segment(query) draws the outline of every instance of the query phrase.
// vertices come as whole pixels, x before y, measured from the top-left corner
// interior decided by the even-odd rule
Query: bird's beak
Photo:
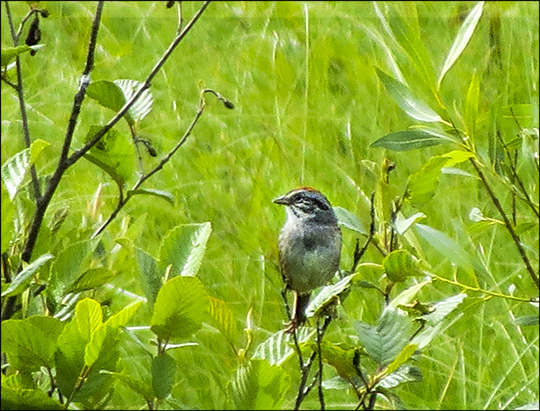
[[[286,197],[288,196],[282,196],[273,200],[273,204],[274,203],[282,205],[288,205],[290,204],[290,200]]]

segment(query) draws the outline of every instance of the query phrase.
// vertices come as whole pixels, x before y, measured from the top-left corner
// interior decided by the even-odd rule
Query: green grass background
[[[414,124],[385,91],[375,74],[375,66],[390,73],[383,50],[369,37],[366,28],[384,33],[371,2],[214,2],[153,81],[154,108],[143,123],[142,132],[162,154],[175,145],[195,114],[201,84],[217,91],[236,104],[232,111],[208,95],[208,107],[190,139],[169,164],[143,187],[170,191],[176,198],[175,207],[160,199],[139,197],[130,202],[102,238],[118,273],[113,285],[142,295],[135,277],[135,261],[114,243],[117,238],[130,237],[136,245],[157,257],[162,236],[177,224],[211,221],[213,230],[199,275],[210,294],[228,302],[237,321],[236,348],[244,347],[243,329],[248,311],[252,308],[255,331],[254,347],[282,326],[285,316],[280,295],[282,284],[277,268],[276,238],[286,213],[271,200],[299,185],[310,185],[324,192],[335,206],[343,206],[369,225],[369,197],[376,187],[378,165],[386,155],[397,164],[391,182],[396,195],[402,194],[408,177],[432,156],[447,151],[444,146],[398,154],[368,147],[376,139]],[[512,409],[538,400],[538,327],[519,328],[511,323],[516,316],[538,314],[533,306],[500,299],[485,301],[471,297],[445,333],[437,338],[424,353],[419,363],[425,379],[396,389],[408,409]],[[531,103],[533,108],[522,127],[538,127],[538,2],[488,2],[478,28],[468,47],[444,80],[442,89],[445,105],[461,114],[472,72],[481,75],[480,117],[475,140],[480,152],[489,153],[492,141],[494,107]],[[32,136],[52,143],[52,149],[39,165],[42,174],[54,170],[83,65],[95,3],[87,2],[42,2],[52,15],[41,21],[44,47],[33,59],[25,55],[23,73]],[[501,227],[469,232],[471,207],[480,207],[486,216],[499,217],[474,179],[444,174],[438,192],[422,211],[428,216],[424,222],[450,235],[487,266],[487,274],[477,280],[483,288],[508,293],[512,284],[519,296],[534,296],[535,290],[507,233]],[[164,2],[106,2],[92,80],[129,78],[142,81],[176,33],[176,11],[166,9]],[[183,348],[174,355],[180,365],[173,396],[181,407],[224,408],[226,387],[237,364],[235,353],[214,328],[207,326],[197,334],[198,347]],[[117,189],[105,173],[84,159],[68,171],[52,202],[48,215],[69,204],[70,214],[56,240],[67,243],[86,235],[113,211]],[[378,2],[379,7],[419,21],[421,34],[435,70],[439,71],[464,17],[475,2]],[[10,88],[2,85],[2,162],[24,148],[17,102]],[[379,316],[382,301],[374,293],[360,290],[353,292],[343,307],[350,318],[371,322]],[[108,121],[113,114],[87,99],[75,135],[74,147],[80,147],[89,124]],[[425,242],[424,252],[435,273],[448,278],[461,274]],[[150,360],[128,343],[123,354],[123,366],[134,375],[140,374]],[[404,53],[395,55],[412,89],[422,98],[430,100]],[[500,14],[500,64],[493,63],[495,49],[490,48],[490,20]],[[419,298],[432,302],[461,291],[438,284],[425,289]],[[341,391],[328,391],[328,408],[354,407],[354,397]],[[342,268],[350,268],[355,234],[344,229]],[[118,386],[114,402],[129,408],[141,403],[129,390]],[[131,300],[118,294],[103,292],[114,312]],[[285,407],[292,407],[298,370],[290,363],[291,387]],[[538,229],[523,236],[536,260]],[[327,338],[336,339],[351,326],[335,321]],[[26,11],[26,2],[9,2],[17,22]],[[4,7],[2,11],[2,48],[10,45]],[[201,3],[187,1],[183,6],[186,22]],[[381,256],[371,249],[363,260],[381,262]],[[304,405],[315,409],[318,405],[314,394]],[[510,196],[501,189],[498,193],[507,205]],[[366,272],[366,280],[376,281],[378,274]],[[403,210],[407,216],[416,211],[410,207]]]

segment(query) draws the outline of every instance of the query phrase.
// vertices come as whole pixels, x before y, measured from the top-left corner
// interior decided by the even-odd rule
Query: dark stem
[[[499,200],[491,188],[480,168],[480,167],[474,158],[469,159],[487,191],[489,196],[503,219],[506,227],[510,234],[517,248],[531,278],[538,288],[540,288],[540,284],[538,276],[535,272],[528,258],[521,242],[520,238],[516,233],[513,226],[505,212]]]

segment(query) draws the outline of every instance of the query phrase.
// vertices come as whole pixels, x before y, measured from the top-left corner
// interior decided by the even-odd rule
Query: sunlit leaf
[[[159,292],[157,296],[151,321],[151,330],[160,338],[166,340],[173,338],[186,338],[198,331],[206,317],[208,309],[208,296],[204,287],[198,278],[190,276],[179,276],[168,280]]]
[[[465,19],[447,56],[440,74],[437,85],[439,87],[445,75],[462,53],[470,40],[474,32],[480,18],[482,14],[484,2],[482,1],[476,5]]]
[[[411,117],[419,121],[432,122],[438,122],[442,121],[441,117],[425,103],[414,96],[411,90],[406,86],[380,70],[377,68],[377,73],[384,86],[401,108]]]
[[[422,168],[411,175],[408,182],[407,193],[408,197],[412,204],[418,206],[430,200],[435,194],[438,184],[442,168],[452,166],[465,161],[475,155],[471,153],[459,150],[455,150],[448,153],[432,157]]]

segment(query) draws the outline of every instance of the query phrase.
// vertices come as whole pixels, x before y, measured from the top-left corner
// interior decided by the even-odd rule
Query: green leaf
[[[206,315],[208,308],[208,296],[204,287],[198,278],[189,276],[181,276],[170,279],[165,284],[159,292],[155,303],[151,323],[151,330],[160,338],[164,340],[169,340],[172,338],[187,338],[199,330]]]
[[[15,58],[19,55],[30,51],[31,50],[38,50],[44,46],[42,43],[37,45],[30,46],[26,45],[9,48],[2,48],[0,55],[0,63],[2,67],[6,66]]]
[[[137,122],[141,120],[151,111],[153,103],[153,97],[149,89],[146,89],[130,108],[129,113],[133,122]],[[130,100],[135,93],[145,84],[134,80],[125,79],[123,80],[115,80],[114,82],[121,90],[125,98],[126,102]]]
[[[536,316],[524,316],[518,317],[514,320],[514,324],[518,326],[538,326],[539,322],[539,318],[536,314]]]
[[[372,326],[360,321],[355,321],[354,326],[360,341],[363,347],[371,358],[380,365],[386,365],[394,361],[400,352],[404,349],[413,333],[413,328],[412,323],[400,310],[389,307],[386,307],[378,321],[377,326]]]
[[[371,144],[370,147],[376,148],[379,147],[394,151],[407,151],[424,148],[436,145],[452,142],[449,138],[445,138],[423,130],[413,129],[388,134],[382,137]]]
[[[409,276],[420,275],[421,274],[416,261],[409,251],[403,249],[401,250],[396,250],[387,255],[384,259],[382,264],[389,280],[395,282],[404,282]]]
[[[319,293],[311,300],[305,311],[305,315],[309,318],[314,316],[334,301],[339,300],[339,296],[345,291],[349,289],[351,281],[360,276],[357,274],[351,274],[334,284],[323,287]]]
[[[400,305],[405,305],[410,303],[413,298],[415,298],[416,294],[427,284],[431,283],[431,279],[428,279],[420,283],[414,285],[404,290],[398,295],[392,299],[389,305],[390,308],[396,308]]]
[[[285,395],[290,386],[290,378],[281,367],[270,365],[267,361],[261,360],[253,360],[248,363],[240,364],[228,388],[229,397],[233,405],[233,409],[248,410],[265,410],[280,409]]]
[[[174,383],[177,366],[175,360],[167,354],[162,354],[153,358],[152,365],[152,384],[155,395],[158,399],[162,399],[168,396]]]
[[[57,372],[57,384],[61,392],[65,397],[69,397],[73,391],[74,387],[77,382],[79,375],[84,366],[85,348],[89,340],[83,336],[79,329],[77,322],[73,318],[64,328],[57,341],[57,350],[55,354],[55,361]]]
[[[101,358],[109,354],[118,341],[119,329],[101,324],[92,334],[91,341],[85,346],[84,362],[87,367],[92,367]]]
[[[64,406],[54,399],[49,397],[43,390],[37,389],[15,389],[2,385],[1,408],[3,410],[63,410]]]
[[[410,359],[417,349],[417,345],[413,344],[407,344],[394,360],[393,362],[388,365],[385,371],[386,373],[391,374],[397,370]]]
[[[368,235],[364,228],[362,223],[358,217],[349,211],[341,207],[337,206],[332,208],[333,209],[340,225],[364,235]]]
[[[7,289],[2,292],[1,297],[13,296],[21,293],[26,289],[28,284],[32,279],[34,275],[40,268],[42,266],[54,257],[53,255],[49,254],[44,254],[23,269],[13,280],[9,285]]]
[[[480,93],[480,82],[478,74],[474,71],[472,76],[468,91],[466,96],[465,107],[465,124],[467,132],[470,137],[474,137],[476,126],[478,112],[478,108]]]
[[[66,292],[67,293],[75,293],[96,288],[101,286],[106,283],[116,275],[110,269],[103,267],[97,267],[95,268],[91,268],[83,273],[80,277],[76,279]]]
[[[135,378],[129,375],[124,374],[116,372],[112,372],[107,370],[101,370],[101,374],[108,374],[122,382],[134,391],[142,396],[146,401],[151,401],[154,397],[154,393],[150,384],[140,379]]]
[[[76,322],[80,333],[83,338],[89,341],[94,333],[102,324],[103,317],[101,305],[96,301],[90,298],[85,298],[77,303],[75,310],[75,315],[74,319]]]
[[[108,318],[104,325],[115,328],[125,327],[126,325],[135,314],[140,307],[144,303],[141,301],[137,301],[122,309],[122,310]]]
[[[425,325],[420,332],[416,335],[412,341],[412,343],[418,345],[418,349],[424,349],[435,337],[443,332],[444,321],[450,313],[454,311],[463,301],[467,296],[464,292],[444,299],[432,305],[432,311],[429,313],[418,317],[424,321]]]
[[[435,229],[429,226],[421,224],[416,224],[415,228],[420,236],[445,258],[449,260],[453,264],[464,269],[471,274],[474,270],[471,256],[454,240],[442,232]]]
[[[445,75],[462,53],[470,40],[474,32],[480,18],[482,14],[484,2],[482,1],[477,4],[464,21],[448,54],[438,79],[437,87],[440,88],[441,83]]]
[[[93,242],[89,239],[71,244],[58,254],[51,266],[51,273],[49,289],[55,296],[60,297],[64,296],[80,275],[80,273],[85,267],[87,263],[87,259],[90,253]]]
[[[105,171],[119,186],[123,186],[126,181],[133,175],[135,167],[135,155],[133,146],[127,137],[114,129],[111,129],[96,143],[89,152],[84,155],[84,158],[96,165]],[[85,141],[88,142],[101,130],[102,126],[96,125],[92,125],[88,130]]]
[[[158,197],[163,199],[170,203],[170,204],[174,206],[175,202],[174,196],[170,193],[166,191],[153,189],[139,189],[135,190],[128,190],[127,193],[128,196],[139,195],[150,195]]]
[[[158,263],[153,256],[138,248],[135,248],[135,253],[139,269],[139,281],[145,295],[150,305],[152,306],[162,285],[162,276],[161,272],[158,268]]]
[[[434,81],[434,73],[430,58],[422,41],[416,7],[415,3],[410,2],[402,4],[405,9],[405,18],[401,17],[396,11],[395,7],[389,8],[390,14],[388,19],[391,32],[397,42],[407,54],[411,63],[416,69],[425,83],[431,88]]]
[[[419,170],[410,176],[407,190],[408,198],[414,206],[418,206],[430,200],[434,195],[437,188],[442,168],[445,167],[450,167],[465,161],[475,155],[469,152],[459,150],[455,150],[438,156],[433,157]]]
[[[114,82],[106,80],[91,82],[86,91],[87,95],[98,102],[99,104],[116,112],[120,111],[127,101],[121,88]]]
[[[50,144],[43,140],[39,139],[34,141],[30,147],[16,154],[10,158],[2,165],[1,172],[1,177],[8,192],[11,200],[13,200],[20,189],[30,167],[37,161],[44,149],[50,146]]]
[[[55,366],[54,361],[54,355],[56,348],[56,342],[63,328],[63,324],[58,320],[54,318],[45,316],[33,316],[23,320],[7,320],[2,322],[1,327],[1,341],[2,351],[7,354],[11,365],[15,368],[37,370],[42,366],[52,368]]]
[[[169,231],[163,240],[160,250],[160,261],[163,268],[171,265],[170,277],[179,276],[195,276],[197,273],[202,262],[206,247],[212,228],[210,222],[196,224],[188,224],[180,225]]]
[[[209,297],[209,310],[212,317],[216,322],[219,329],[229,341],[233,341],[236,335],[236,323],[233,314],[226,301],[210,296]]]
[[[398,369],[398,370],[387,376],[378,384],[379,387],[388,388],[392,388],[402,384],[408,382],[422,381],[423,377],[420,369],[414,366],[406,365]]]
[[[292,333],[288,333],[283,330],[280,330],[269,337],[264,341],[258,345],[252,357],[254,359],[266,359],[270,364],[279,366],[292,357],[295,351],[292,347],[293,341]],[[300,327],[297,330],[298,343],[302,343],[306,342],[315,335],[317,329],[308,327]]]
[[[16,237],[14,219],[16,209],[14,204],[10,198],[8,191],[4,185],[5,184],[0,184],[1,202],[0,201],[1,210],[0,214],[1,220],[1,234],[0,238],[1,242],[1,250],[0,254],[3,254],[7,252],[10,246],[11,241]]]
[[[402,235],[406,233],[409,228],[422,219],[426,218],[425,214],[421,212],[418,212],[405,219],[402,214],[398,213],[394,222],[395,227],[398,233],[398,234]]]
[[[406,86],[380,70],[377,68],[376,70],[379,77],[386,89],[402,109],[411,117],[417,120],[427,122],[441,122],[442,120],[440,116],[425,103],[414,96],[411,90]]]

